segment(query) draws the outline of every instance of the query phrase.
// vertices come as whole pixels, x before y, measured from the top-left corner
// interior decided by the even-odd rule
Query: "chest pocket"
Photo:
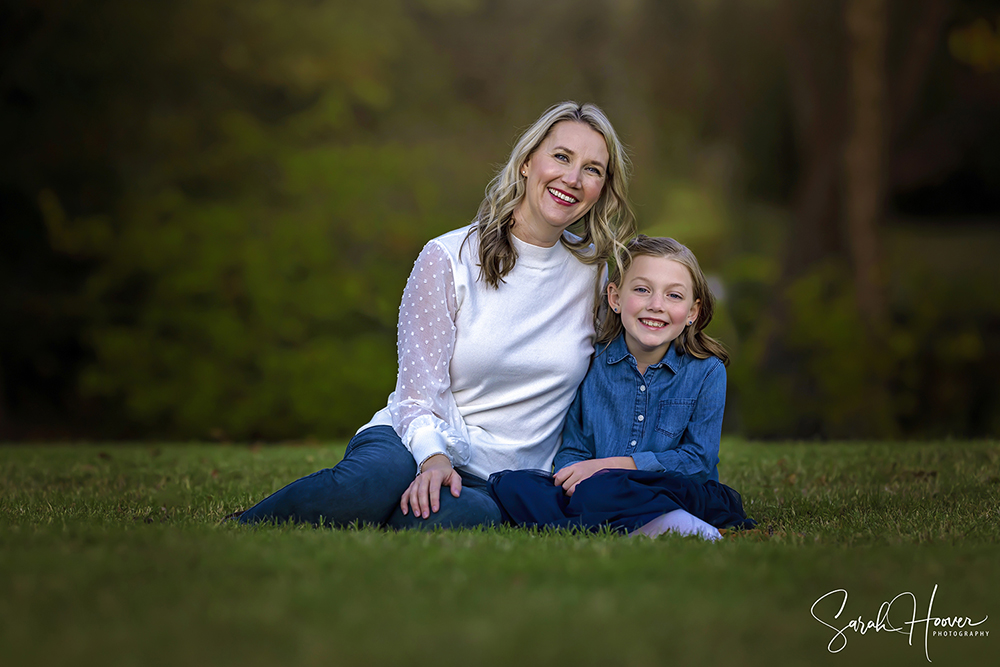
[[[696,399],[665,399],[660,401],[658,411],[655,429],[658,433],[664,434],[672,438],[677,438],[682,434],[689,422],[696,404]]]

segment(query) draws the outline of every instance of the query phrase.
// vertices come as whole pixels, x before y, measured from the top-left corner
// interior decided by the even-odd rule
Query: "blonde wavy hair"
[[[588,264],[604,264],[635,232],[634,216],[628,200],[628,183],[630,175],[630,163],[624,148],[606,115],[595,105],[566,101],[550,107],[518,138],[506,163],[487,186],[485,197],[477,212],[477,220],[468,234],[478,233],[478,249],[481,280],[497,289],[503,279],[515,267],[517,252],[510,239],[513,214],[524,198],[526,178],[521,175],[521,168],[558,122],[571,121],[584,123],[604,137],[609,155],[605,182],[600,198],[581,219],[572,224],[578,241],[562,236],[560,241],[582,262]]]
[[[728,367],[729,355],[722,343],[703,333],[714,316],[715,300],[705,276],[693,252],[682,244],[671,238],[639,235],[619,251],[609,277],[609,282],[621,287],[623,279],[637,256],[661,257],[675,261],[685,266],[691,275],[693,286],[693,300],[700,301],[699,313],[693,324],[686,326],[673,342],[680,354],[688,353],[701,360],[715,355]],[[616,339],[625,330],[620,315],[609,310],[598,327],[597,343],[606,345]]]

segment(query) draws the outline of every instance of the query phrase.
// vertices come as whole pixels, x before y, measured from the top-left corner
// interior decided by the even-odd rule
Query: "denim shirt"
[[[678,354],[672,345],[659,362],[648,367],[644,375],[639,373],[636,360],[628,351],[623,334],[606,346],[598,345],[590,368],[568,412],[563,430],[561,447],[554,460],[555,471],[578,461],[630,455],[639,470],[677,472],[698,482],[718,479],[717,465],[726,393],[726,369],[719,358],[698,359],[688,354]]]

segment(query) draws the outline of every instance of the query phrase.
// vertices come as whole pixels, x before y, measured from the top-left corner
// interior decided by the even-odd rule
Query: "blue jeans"
[[[292,521],[317,525],[341,527],[354,523],[384,525],[397,529],[410,528],[422,529],[471,527],[501,523],[501,512],[489,492],[487,482],[471,474],[459,472],[463,480],[463,487],[459,498],[454,498],[446,487],[442,487],[440,510],[425,520],[409,514],[404,516],[399,508],[400,498],[416,475],[416,462],[390,426],[373,426],[358,433],[350,441],[343,460],[333,468],[321,470],[293,482],[263,500],[239,516],[239,523],[279,522]]]

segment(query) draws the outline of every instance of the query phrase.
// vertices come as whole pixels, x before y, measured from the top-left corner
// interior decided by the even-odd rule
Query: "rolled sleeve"
[[[638,470],[657,472],[664,472],[667,468],[658,460],[656,453],[645,451],[633,454],[632,458]]]

